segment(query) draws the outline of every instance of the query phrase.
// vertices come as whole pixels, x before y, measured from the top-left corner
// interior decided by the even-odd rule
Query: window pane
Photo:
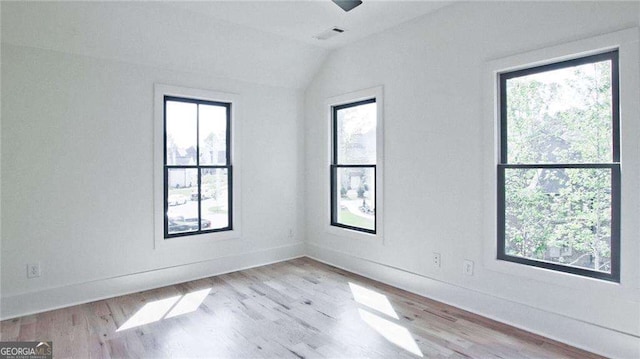
[[[612,144],[612,77],[611,60],[547,71],[506,80],[507,104],[507,145],[508,163],[593,163],[613,161]]]
[[[199,105],[199,125],[200,165],[226,165],[226,150],[227,112],[227,108],[223,106],[203,105]]]
[[[191,194],[195,191],[197,194],[197,169],[190,169],[178,168],[176,169],[168,169],[168,195],[167,199],[168,203],[168,234],[198,231],[198,212],[197,201],[191,201]]]
[[[336,188],[335,199],[337,215],[337,222],[341,224],[371,230],[375,230],[375,172],[373,168],[336,168]]]
[[[196,157],[197,151],[196,147],[197,135],[197,104],[174,101],[166,101],[166,145],[167,155],[166,165],[196,165]]]
[[[229,185],[228,169],[202,169],[202,193],[201,204],[202,222],[203,230],[225,228],[229,227],[229,220],[228,213],[229,213],[228,190]]]
[[[376,164],[376,139],[377,111],[376,103],[371,103],[337,110],[337,164]]]
[[[611,273],[611,169],[581,169],[505,169],[505,253],[508,255]]]

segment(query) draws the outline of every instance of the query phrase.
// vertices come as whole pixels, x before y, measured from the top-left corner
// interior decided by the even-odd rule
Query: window
[[[378,154],[378,109],[375,97],[363,100],[332,106],[332,150],[330,170],[330,191],[331,225],[333,226],[376,235],[377,225],[377,190],[376,186]]]
[[[620,281],[620,151],[618,50],[499,74],[500,153],[498,167],[498,236],[497,259],[612,281]]]
[[[164,158],[165,238],[217,231],[232,230],[232,170],[230,154],[230,127],[231,103],[225,103],[168,96],[164,97],[165,154]]]

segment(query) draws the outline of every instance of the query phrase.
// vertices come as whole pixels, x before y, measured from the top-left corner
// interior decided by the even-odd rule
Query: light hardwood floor
[[[316,357],[351,358],[600,358],[595,355],[482,317],[306,258],[285,262],[38,314],[0,322],[1,341],[53,341],[54,358],[196,358],[312,358]]]

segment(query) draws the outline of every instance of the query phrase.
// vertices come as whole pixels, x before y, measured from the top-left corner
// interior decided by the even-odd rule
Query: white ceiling
[[[254,29],[325,48],[336,48],[392,27],[441,8],[452,3],[452,1],[398,1],[364,0],[362,4],[349,12],[345,12],[330,0],[300,0],[296,1],[187,1],[162,2],[164,4],[203,15],[215,19],[250,27]],[[342,34],[327,40],[316,40],[314,36],[335,26],[347,30]]]
[[[322,63],[329,50],[227,21],[222,21],[165,5],[161,2],[143,1],[41,1],[0,1],[1,13],[0,30],[2,43],[23,46],[153,67],[211,75],[218,78],[237,80],[250,83],[298,89],[306,87]]]

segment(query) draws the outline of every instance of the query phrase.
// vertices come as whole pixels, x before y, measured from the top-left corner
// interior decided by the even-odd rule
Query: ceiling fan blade
[[[332,0],[332,1],[346,12],[347,12],[360,5],[363,2],[360,0]]]

